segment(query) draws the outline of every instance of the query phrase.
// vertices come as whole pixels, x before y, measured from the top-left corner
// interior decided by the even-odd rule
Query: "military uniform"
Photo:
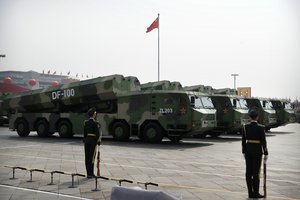
[[[244,126],[242,134],[242,152],[245,156],[246,164],[246,181],[248,190],[248,194],[250,198],[261,198],[262,195],[259,194],[259,187],[260,181],[259,177],[261,165],[262,158],[262,154],[268,155],[267,145],[266,141],[265,132],[265,127],[262,125],[257,123],[257,121],[252,120],[251,123]]]
[[[94,163],[96,152],[96,145],[100,143],[100,135],[99,131],[100,125],[93,117],[89,118],[89,119],[84,121],[84,139],[85,159],[85,163],[86,167],[87,175],[88,178],[96,176],[94,174]]]

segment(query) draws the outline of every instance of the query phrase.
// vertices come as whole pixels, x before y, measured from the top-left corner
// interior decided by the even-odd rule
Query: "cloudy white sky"
[[[126,76],[137,76],[141,83],[157,81],[157,43],[158,35],[157,29],[146,34],[146,29],[160,13],[160,80],[180,81],[185,86],[200,84],[209,85],[215,88],[233,88],[233,73],[240,74],[237,78],[237,87],[252,87],[252,96],[272,97],[300,99],[300,1],[296,0],[111,0],[107,1],[101,0],[0,0],[0,54],[5,54],[6,58],[0,58],[0,71],[14,70],[43,72],[43,70],[65,74],[70,71],[72,76],[84,74],[95,77],[116,74],[122,74]]]

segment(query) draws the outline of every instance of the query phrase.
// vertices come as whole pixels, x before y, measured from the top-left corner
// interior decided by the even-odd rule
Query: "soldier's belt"
[[[247,140],[247,143],[260,144],[261,143],[260,140]]]
[[[87,136],[97,137],[96,136],[96,134],[88,133]]]

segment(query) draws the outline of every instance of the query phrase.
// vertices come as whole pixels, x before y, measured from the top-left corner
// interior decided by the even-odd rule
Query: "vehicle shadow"
[[[176,150],[180,149],[195,148],[208,146],[213,145],[213,143],[201,141],[197,140],[198,139],[192,140],[184,140],[177,143],[166,139],[159,143],[148,143],[137,138],[138,137],[133,137],[126,141],[116,141],[111,137],[107,136],[102,138],[102,145],[106,145],[124,147],[142,148],[157,149],[168,149],[168,150],[172,149]],[[16,134],[14,135],[8,135],[7,138],[17,141],[19,140],[23,142],[23,144],[31,142],[42,144],[51,144],[74,145],[83,145],[83,136],[74,136],[71,138],[61,138],[57,133],[51,136],[45,137],[39,137],[36,133],[32,132],[29,136],[25,137],[21,137]]]
[[[219,142],[233,142],[240,141],[241,139],[241,135],[235,134],[225,134],[221,135],[217,137],[213,137],[207,136],[204,138],[191,138],[191,140],[195,140],[205,142],[214,142],[212,143]]]
[[[271,135],[276,134],[274,135],[281,134],[291,134],[296,132],[281,131],[269,131],[271,132],[266,132],[266,135]]]
[[[135,138],[133,138],[128,141],[116,141],[112,138],[104,138],[103,140],[103,144],[106,145],[116,146],[123,147],[143,148],[154,149],[159,149],[178,150],[182,150],[190,148],[206,147],[207,146],[213,145],[213,143],[210,143],[193,140],[187,140],[183,139],[182,141],[178,142],[173,142],[165,138],[162,142],[158,143],[148,143]]]

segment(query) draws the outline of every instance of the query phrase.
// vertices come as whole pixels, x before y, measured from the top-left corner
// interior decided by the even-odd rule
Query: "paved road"
[[[137,184],[138,181],[145,182],[157,182],[159,186],[148,186],[149,190],[161,190],[167,193],[185,200],[204,199],[202,200],[247,199],[246,186],[244,178],[245,169],[244,162],[241,152],[241,145],[240,136],[234,135],[226,135],[216,139],[209,138],[203,139],[184,139],[180,144],[174,144],[166,140],[159,144],[149,144],[134,140],[127,142],[116,142],[110,139],[104,139],[101,149],[101,175],[109,177],[132,179],[135,184],[125,183],[121,186],[132,187],[136,186],[145,187],[141,184]],[[81,177],[74,177],[74,188],[70,188],[72,180],[70,175],[64,175],[54,174],[53,185],[48,185],[51,181],[49,173],[34,172],[30,183],[30,172],[25,170],[16,170],[15,179],[11,179],[13,176],[12,169],[2,166],[21,166],[29,169],[36,168],[51,171],[55,170],[85,174],[83,144],[81,138],[63,139],[55,135],[49,138],[40,138],[34,133],[27,137],[21,138],[14,132],[9,131],[6,127],[0,127],[0,200],[32,199],[110,199],[111,189],[118,184],[114,181],[99,180],[101,191],[92,191],[95,187],[95,181]],[[300,199],[300,124],[289,124],[289,125],[270,130],[267,139],[269,151],[268,172],[268,199],[281,200]]]

